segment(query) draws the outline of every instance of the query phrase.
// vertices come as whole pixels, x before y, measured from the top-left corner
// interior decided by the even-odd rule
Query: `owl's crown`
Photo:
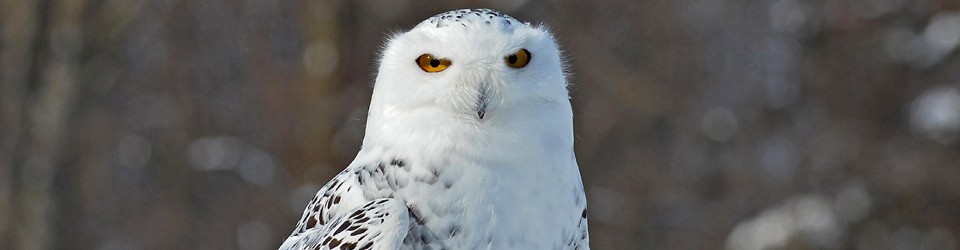
[[[465,27],[479,25],[485,25],[489,26],[496,25],[510,26],[515,25],[523,25],[525,24],[510,16],[491,9],[459,9],[438,14],[422,22],[417,26],[433,26],[437,28],[441,28],[454,25]]]

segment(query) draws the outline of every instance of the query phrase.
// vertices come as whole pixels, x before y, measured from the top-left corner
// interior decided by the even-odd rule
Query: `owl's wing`
[[[410,216],[404,202],[394,199],[378,199],[376,198],[392,197],[391,192],[384,179],[384,164],[356,164],[348,167],[321,188],[307,206],[296,228],[279,249],[335,249],[366,246],[375,249],[395,249],[394,244],[403,240],[409,227]]]
[[[370,201],[360,207],[356,208],[320,227],[307,229],[303,232],[287,239],[279,249],[399,249],[410,227],[410,216],[406,207],[401,201],[391,198],[383,198]]]

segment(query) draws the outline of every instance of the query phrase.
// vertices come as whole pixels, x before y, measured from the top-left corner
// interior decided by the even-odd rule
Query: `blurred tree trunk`
[[[5,239],[4,248],[21,249],[44,249],[52,247],[56,237],[52,235],[56,204],[53,192],[53,180],[61,161],[60,154],[63,138],[77,86],[77,64],[76,57],[82,46],[80,19],[83,4],[83,0],[65,0],[61,1],[13,1],[5,2],[4,28],[6,41],[3,57],[3,150],[2,155],[3,189],[10,190],[0,194],[0,198],[5,199],[3,211],[0,218]]]
[[[0,249],[13,249],[15,218],[13,196],[13,190],[16,180],[14,168],[19,139],[21,138],[21,127],[28,75],[32,65],[35,54],[35,38],[39,25],[38,19],[39,1],[33,0],[7,1],[0,2],[0,16],[2,16],[0,32],[2,36],[0,47],[0,144],[0,190]]]

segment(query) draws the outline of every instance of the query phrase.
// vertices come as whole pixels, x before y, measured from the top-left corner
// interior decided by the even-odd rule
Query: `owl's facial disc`
[[[488,65],[481,67],[473,67],[481,69],[474,69],[471,75],[480,75],[480,77],[470,77],[461,80],[462,92],[467,93],[466,100],[460,99],[470,107],[471,112],[475,113],[477,118],[481,120],[485,117],[494,95],[497,92],[491,88],[497,88],[487,79],[494,78],[489,69],[492,67],[485,63],[479,63]],[[442,74],[450,67],[463,66],[454,64],[451,59],[434,56],[433,54],[425,53],[415,59],[414,63],[418,65],[422,71],[428,74]],[[526,67],[532,57],[531,52],[525,48],[521,48],[515,52],[503,56],[501,63],[495,59],[493,64],[498,64],[502,63],[508,74]]]
[[[426,118],[451,118],[474,125],[480,122],[492,126],[526,120],[512,118],[528,116],[564,108],[568,98],[562,62],[556,45],[551,35],[544,27],[533,26],[492,10],[479,9],[447,12],[428,19],[407,32],[392,37],[387,44],[381,59],[371,106],[372,112],[393,119],[404,116]]]

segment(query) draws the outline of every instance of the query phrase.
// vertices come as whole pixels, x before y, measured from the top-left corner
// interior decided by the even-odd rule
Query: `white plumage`
[[[285,249],[588,249],[586,202],[573,148],[572,115],[560,52],[552,36],[545,28],[520,22],[513,18],[488,9],[462,9],[439,14],[422,22],[410,31],[391,37],[383,52],[371,102],[363,145],[355,160],[342,172],[321,189],[307,207],[296,229],[280,248]]]

